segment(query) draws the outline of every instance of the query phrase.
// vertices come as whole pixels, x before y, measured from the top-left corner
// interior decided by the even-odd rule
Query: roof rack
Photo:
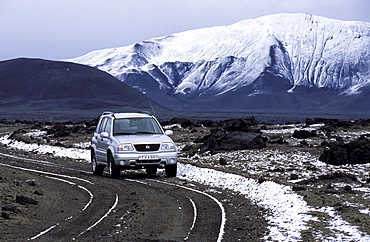
[[[105,111],[102,113],[102,117],[104,115],[112,115],[112,117],[114,113],[110,111]]]
[[[145,111],[139,110],[138,113],[147,114],[151,116],[153,116],[149,111]]]

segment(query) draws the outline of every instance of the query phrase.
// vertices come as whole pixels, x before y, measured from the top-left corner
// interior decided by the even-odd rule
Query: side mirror
[[[173,135],[173,131],[171,130],[165,130],[165,134],[168,136],[172,136]]]
[[[109,136],[108,132],[102,132],[100,135],[101,138],[108,138]]]

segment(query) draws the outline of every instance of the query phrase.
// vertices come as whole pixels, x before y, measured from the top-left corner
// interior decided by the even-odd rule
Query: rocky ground
[[[350,225],[358,227],[359,231],[369,235],[370,231],[370,162],[370,120],[346,121],[331,119],[307,119],[305,123],[270,124],[257,122],[254,118],[245,118],[214,122],[210,120],[194,121],[183,119],[174,119],[161,123],[175,132],[174,139],[181,149],[179,161],[201,167],[206,167],[255,179],[260,183],[270,181],[292,187],[293,191],[302,196],[308,205],[317,209],[312,214],[322,221],[312,222],[311,227],[303,236],[303,240],[312,240],[312,233],[333,233],[328,225],[331,219],[328,207]],[[2,167],[0,175],[0,203],[1,209],[0,226],[3,236],[5,231],[15,232],[14,226],[32,225],[36,220],[46,219],[56,215],[53,205],[58,204],[58,212],[68,212],[71,208],[68,201],[81,201],[85,199],[77,193],[64,198],[49,186],[42,187],[44,183],[38,176]],[[97,120],[88,121],[59,123],[28,122],[24,121],[10,122],[3,120],[0,125],[2,135],[13,132],[9,139],[30,143],[69,147],[87,148]],[[16,151],[22,155],[30,158],[35,157],[35,153],[28,151]],[[262,236],[261,231],[251,225],[249,233]],[[2,144],[1,150],[9,150],[12,144]],[[42,155],[48,159],[55,159],[52,152]],[[64,161],[74,167],[75,160],[64,159]],[[41,197],[49,202],[39,202]],[[258,214],[264,213],[261,207]],[[0,162],[6,158],[0,156]]]
[[[176,140],[183,144],[182,162],[229,172],[256,179],[260,183],[269,181],[290,186],[298,194],[302,196],[309,206],[315,208],[313,213],[322,221],[330,221],[329,209],[342,217],[342,222],[357,226],[365,233],[370,233],[370,143],[370,120],[344,121],[333,119],[307,119],[305,123],[296,123],[274,124],[259,123],[253,118],[247,119],[229,120],[220,122],[202,121],[198,123],[190,123],[186,120],[172,120],[172,123],[182,123],[181,127],[187,127],[188,134],[181,128]],[[331,233],[335,230],[326,224],[327,228],[318,228],[324,226],[317,223],[311,225],[318,227],[307,232],[306,240],[313,240],[308,234],[326,230]]]

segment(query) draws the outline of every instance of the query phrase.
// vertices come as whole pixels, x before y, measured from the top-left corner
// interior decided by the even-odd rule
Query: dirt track
[[[20,159],[1,155],[0,163],[9,165],[1,165],[1,171],[0,190],[2,195],[1,200],[1,205],[15,205],[20,211],[4,211],[0,220],[1,241],[23,241],[29,239],[34,239],[38,241],[66,241],[75,239],[82,241],[100,240],[109,241],[181,241],[185,239],[189,241],[217,241],[220,237],[225,241],[234,241],[247,239],[256,240],[262,237],[266,223],[261,215],[261,209],[249,204],[245,198],[225,192],[208,192],[215,200],[202,193],[208,188],[197,184],[186,184],[176,178],[148,177],[143,173],[131,173],[125,174],[117,181],[104,176],[100,177],[93,176],[90,171],[90,167],[85,163],[77,163],[62,159],[50,159],[42,163],[33,157],[34,161]],[[25,196],[38,204],[27,203],[23,205],[16,202],[16,196]],[[226,223],[222,224],[222,209],[215,201],[219,201],[224,209]],[[26,168],[31,170],[24,170],[19,168]]]

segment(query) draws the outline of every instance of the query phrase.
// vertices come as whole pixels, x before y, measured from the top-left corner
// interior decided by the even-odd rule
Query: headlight
[[[166,142],[161,144],[161,149],[164,150],[174,150],[176,147],[174,143],[170,142]]]
[[[117,149],[118,152],[123,151],[130,151],[134,150],[133,145],[130,143],[123,143],[119,145]]]

